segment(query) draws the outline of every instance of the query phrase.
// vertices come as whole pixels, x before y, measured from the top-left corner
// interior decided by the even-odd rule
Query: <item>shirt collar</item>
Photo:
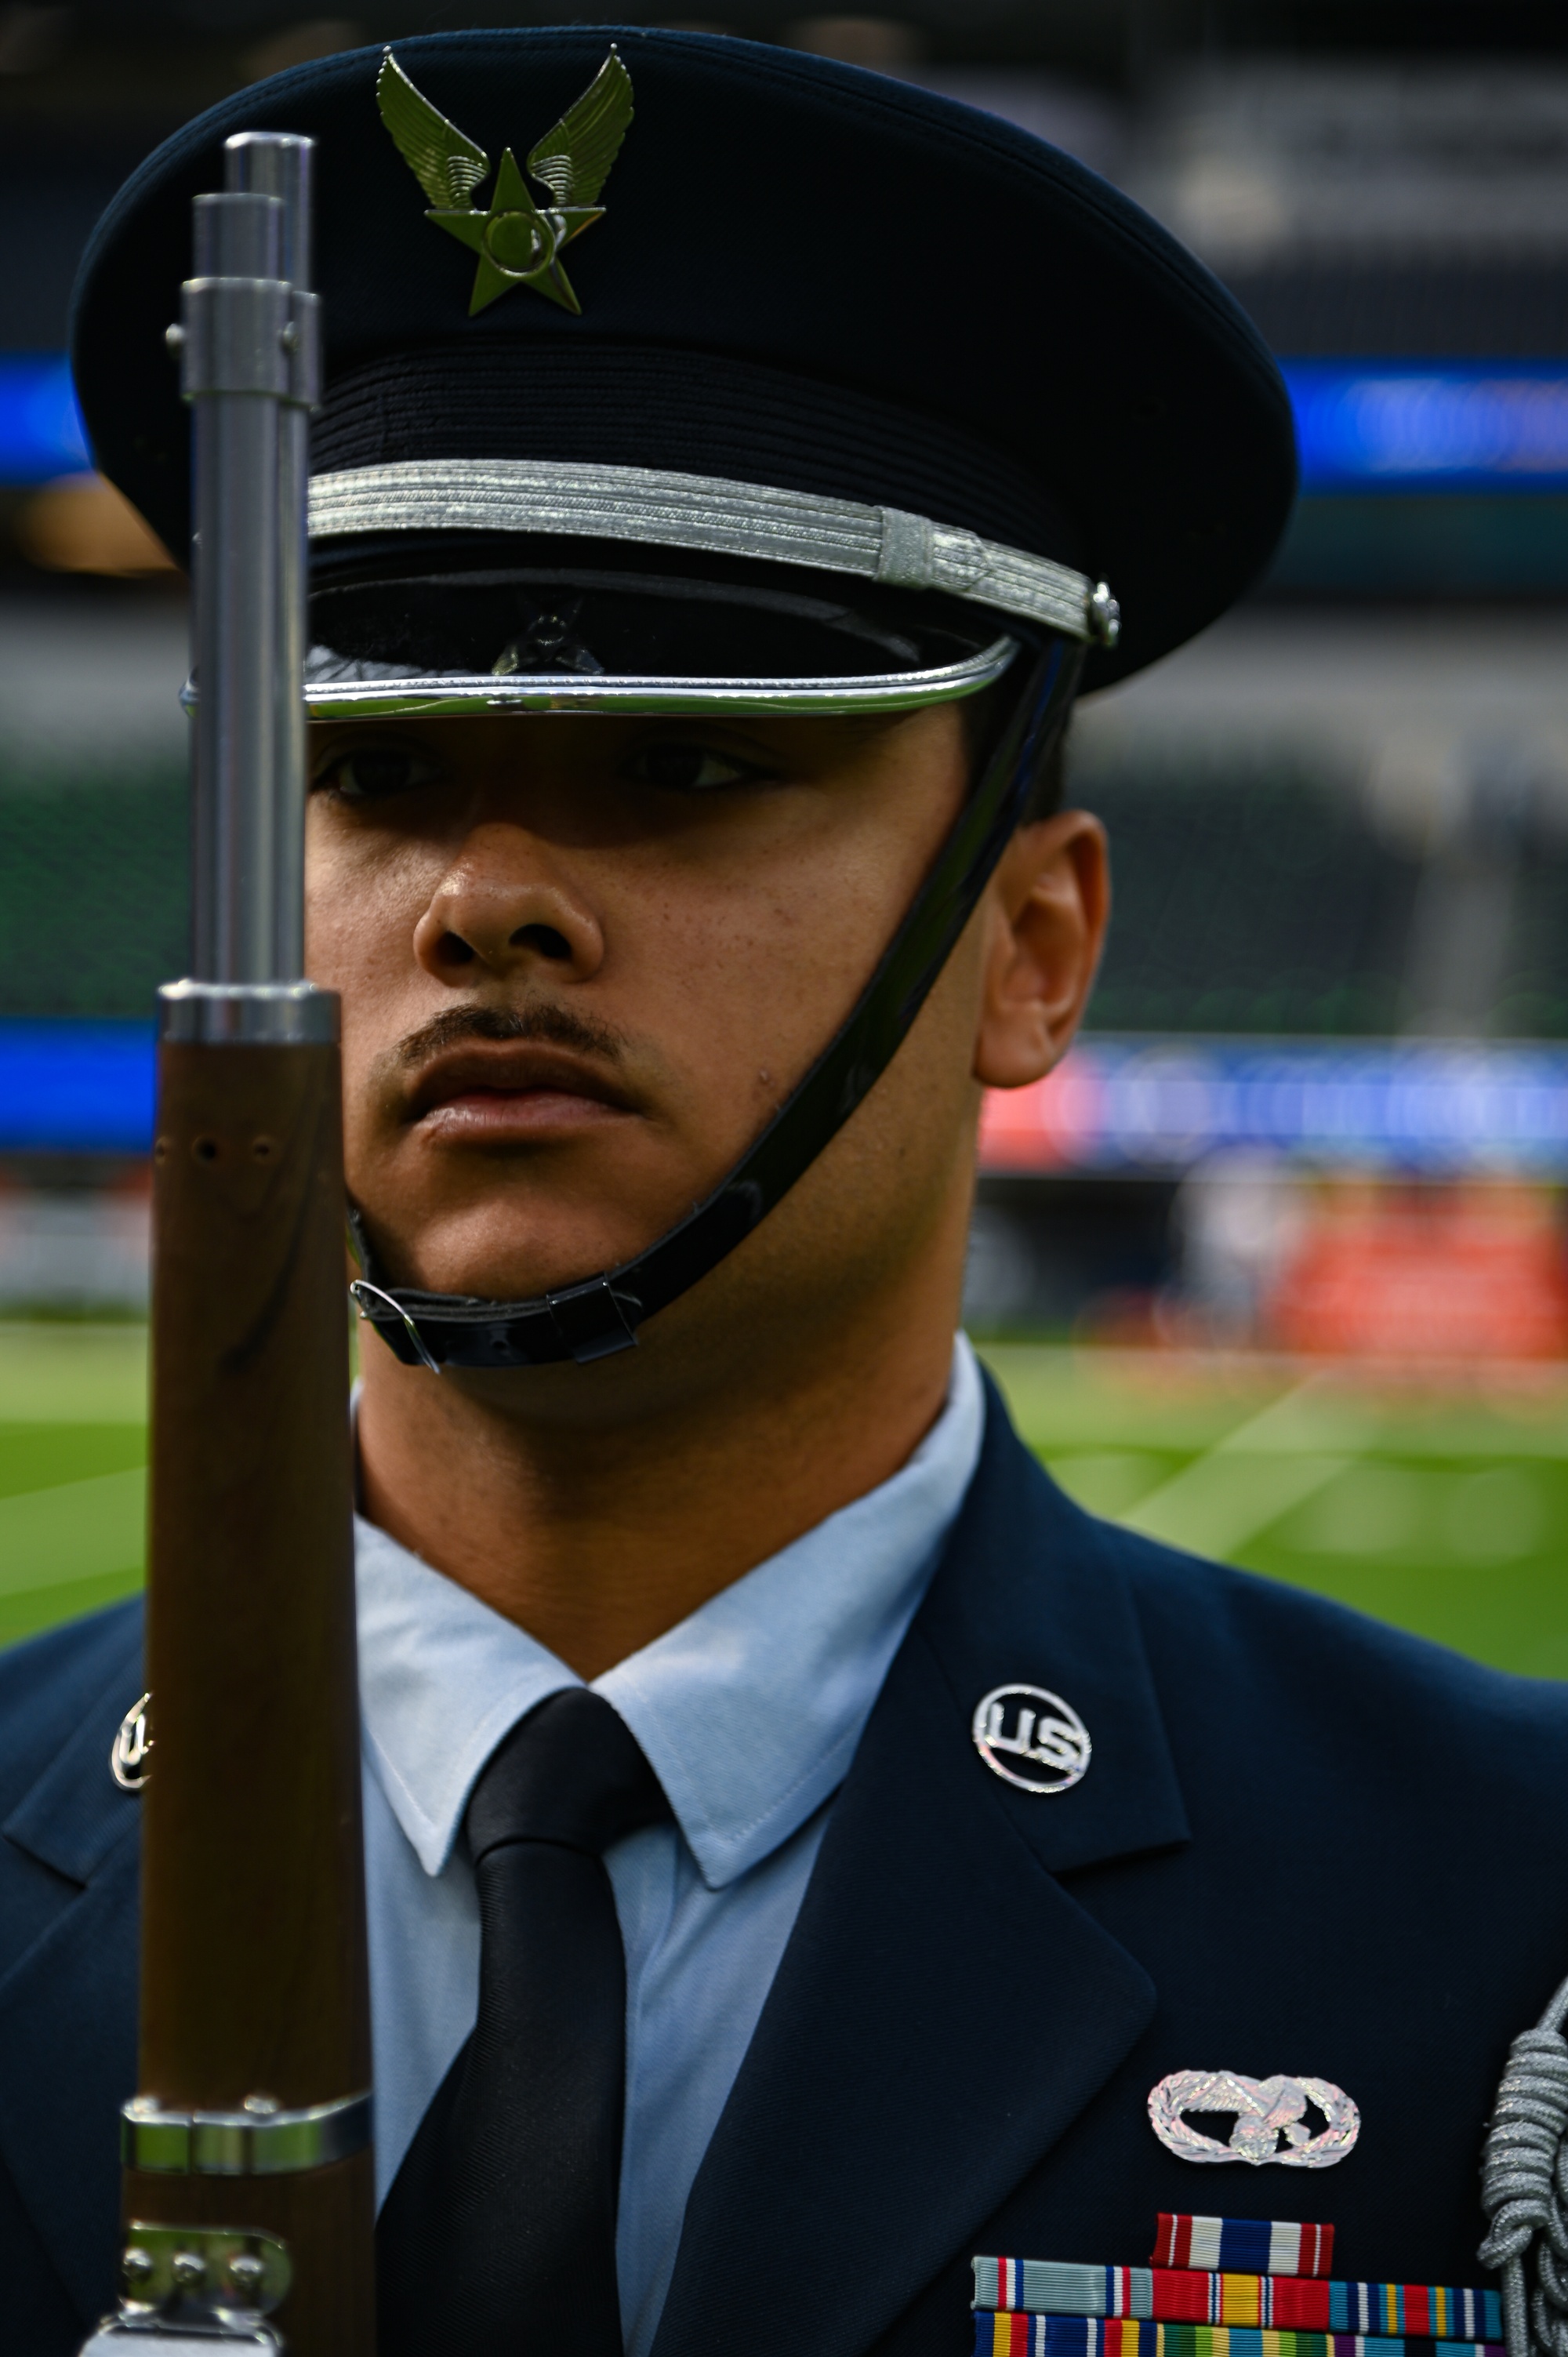
[[[767,1856],[811,1816],[841,1783],[886,1674],[920,1601],[978,1460],[984,1419],[983,1388],[967,1339],[958,1336],[944,1412],[899,1472],[712,1598],[691,1616],[593,1682],[634,1731],[660,1780],[706,1883],[719,1889]],[[355,1520],[360,1683],[366,1743],[387,1798],[428,1875],[439,1874],[450,1855],[474,1780],[504,1734],[548,1695],[581,1681],[534,1639],[362,1519]]]

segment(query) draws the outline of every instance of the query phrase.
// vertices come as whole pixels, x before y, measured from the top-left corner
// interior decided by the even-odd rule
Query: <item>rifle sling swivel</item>
[[[313,2170],[348,2158],[369,2145],[372,2131],[372,2097],[369,2092],[293,2111],[266,2104],[266,2099],[252,2099],[254,2106],[234,2111],[167,2111],[148,2096],[133,2097],[122,2109],[122,2158],[124,2168],[156,2173],[229,2177],[274,2176]]]

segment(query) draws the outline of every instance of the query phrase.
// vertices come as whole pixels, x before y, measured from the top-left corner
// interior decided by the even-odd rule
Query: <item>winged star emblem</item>
[[[509,145],[500,157],[489,205],[475,203],[476,193],[492,170],[488,155],[426,101],[387,49],[376,82],[377,103],[386,129],[432,203],[425,217],[476,253],[478,258],[468,316],[480,312],[514,285],[526,285],[577,316],[582,307],[559,257],[564,247],[604,215],[597,200],[632,119],[632,83],[614,45],[591,84],[527,155],[527,173],[548,192],[543,202],[536,202]]]

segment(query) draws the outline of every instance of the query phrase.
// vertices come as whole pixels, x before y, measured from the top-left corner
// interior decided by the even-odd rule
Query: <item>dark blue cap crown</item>
[[[581,27],[431,35],[394,45],[395,59],[422,95],[496,167],[510,148],[518,169],[618,48],[635,90],[635,116],[596,201],[604,210],[564,253],[580,315],[521,281],[472,314],[477,254],[441,225],[376,104],[380,48],[346,53],[254,85],[188,125],[142,166],[100,223],[78,282],[73,342],[78,383],[96,459],[178,554],[188,537],[188,428],[164,337],[190,270],[190,198],[222,184],[222,142],[237,130],[287,129],[317,141],[317,284],[325,300],[327,396],[314,433],[317,472],[451,457],[555,460],[693,473],[903,510],[1074,567],[1112,584],[1124,619],[1120,644],[1090,656],[1089,686],[1150,662],[1212,620],[1256,576],[1273,551],[1294,490],[1291,415],[1277,370],[1248,320],[1212,276],[1131,201],[1066,156],[998,120],[888,79],[780,49],[700,34]],[[554,199],[535,174],[524,185],[542,207]]]

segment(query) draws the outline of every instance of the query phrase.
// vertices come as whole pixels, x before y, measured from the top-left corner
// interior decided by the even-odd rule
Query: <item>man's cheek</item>
[[[393,879],[335,861],[321,877],[308,881],[306,899],[306,942],[312,978],[349,997],[385,985],[393,975],[413,972],[413,934],[423,906],[406,888],[399,891]]]

